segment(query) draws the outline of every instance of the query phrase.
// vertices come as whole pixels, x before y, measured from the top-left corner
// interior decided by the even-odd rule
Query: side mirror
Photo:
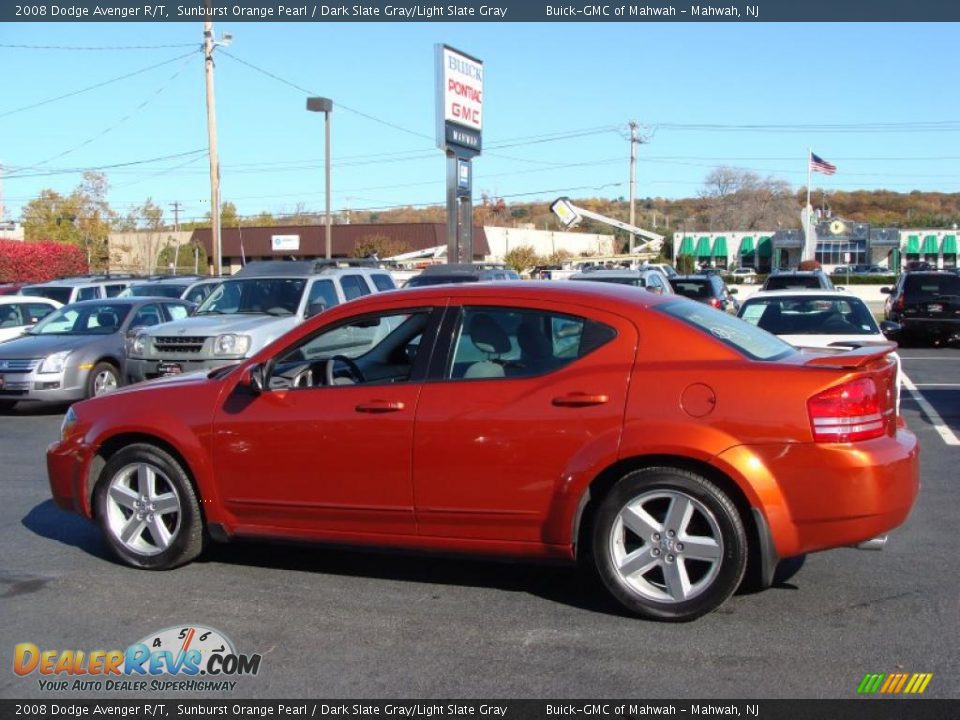
[[[881,287],[880,289],[880,293],[883,294],[888,294],[886,295],[892,294],[892,289],[889,287]]]
[[[738,294],[739,290],[736,288],[729,288],[728,291],[730,295],[734,295]]]
[[[255,395],[260,395],[264,391],[265,383],[265,373],[263,364],[255,364],[244,371],[239,384]]]
[[[315,302],[308,305],[305,315],[305,319],[312,317],[325,311],[327,306],[325,302]]]
[[[880,327],[881,331],[886,338],[891,339],[898,337],[901,332],[901,325],[898,323],[893,321],[885,320],[880,323]]]

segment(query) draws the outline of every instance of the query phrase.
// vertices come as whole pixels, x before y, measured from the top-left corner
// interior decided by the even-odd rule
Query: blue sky
[[[444,203],[445,163],[435,144],[434,43],[446,43],[485,61],[484,154],[474,162],[474,190],[512,201],[628,194],[628,121],[638,121],[651,140],[639,148],[637,196],[695,196],[712,167],[729,164],[805,186],[807,147],[840,168],[835,176],[814,175],[814,186],[829,189],[960,190],[960,64],[950,60],[958,27],[950,24],[874,24],[408,23],[328,24],[217,23],[214,31],[234,34],[226,55],[217,49],[216,89],[223,199],[234,201],[242,214],[323,209],[323,118],[304,109],[307,93],[333,98],[333,210]],[[0,26],[0,67],[4,67],[0,112],[0,161],[6,168],[3,186],[7,218],[18,218],[23,205],[46,187],[66,194],[79,183],[81,169],[179,156],[107,170],[112,205],[121,212],[151,196],[173,218],[167,203],[182,202],[182,218],[200,217],[210,210],[206,152],[207,141],[202,53],[202,22],[102,24],[10,23]],[[163,62],[156,68],[93,90],[31,108],[21,109]],[[120,50],[37,49],[11,46],[171,46]],[[738,131],[706,126],[762,126]]]

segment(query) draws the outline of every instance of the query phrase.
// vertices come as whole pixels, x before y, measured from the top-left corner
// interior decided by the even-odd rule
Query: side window
[[[25,319],[30,323],[35,323],[42,319],[55,310],[54,308],[48,305],[40,303],[28,303],[22,306]]]
[[[330,280],[316,280],[310,288],[307,303],[307,315],[311,316],[323,310],[328,309],[338,304],[338,300],[335,287]]]
[[[90,287],[78,288],[77,299],[79,301],[94,299],[99,297],[99,286],[88,286]]]
[[[393,280],[389,275],[383,274],[372,274],[371,278],[378,291],[385,291],[395,289],[397,288]]]
[[[309,387],[335,385],[406,382],[410,380],[420,341],[431,314],[431,310],[421,310],[414,312],[392,312],[379,315],[366,315],[316,334],[283,353],[274,364],[269,381],[271,389]]]
[[[612,328],[580,317],[534,310],[491,307],[469,307],[464,309],[446,377],[452,379],[507,378],[536,376],[558,369],[580,358],[614,338],[617,332]]]
[[[198,286],[190,291],[185,299],[191,302],[199,304],[208,296],[216,284],[212,283],[207,283]]]
[[[121,293],[127,286],[126,284],[111,284],[103,286],[106,293],[106,297],[115,297]]]
[[[25,323],[21,314],[21,306],[14,304],[7,304],[5,305],[0,305],[0,328],[11,328],[24,326]]]
[[[370,289],[363,277],[359,275],[345,275],[341,277],[341,283],[346,301],[348,301],[370,294]]]
[[[131,328],[149,327],[160,324],[163,320],[159,306],[154,303],[149,305],[145,305],[138,309],[130,325]]]
[[[189,316],[189,310],[187,306],[179,304],[169,304],[165,306],[167,314],[171,320],[181,320]]]

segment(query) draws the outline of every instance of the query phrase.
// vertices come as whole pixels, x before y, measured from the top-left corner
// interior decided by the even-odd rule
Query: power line
[[[104,170],[147,164],[164,160],[178,158],[201,153],[206,153],[206,148],[200,148],[195,150],[161,156],[153,158],[106,165],[77,168],[70,170],[51,171],[19,175],[15,176],[19,178],[34,177],[42,177],[73,172],[73,173]]]
[[[776,132],[791,133],[834,132],[838,133],[855,132],[859,133],[894,132],[960,132],[960,121],[909,121],[890,123],[809,124],[729,124],[707,123],[703,124],[667,123],[658,123],[654,126],[658,129],[688,131],[744,132]]]
[[[14,44],[0,43],[0,48],[40,50],[90,51],[116,51],[135,50],[176,48],[185,47],[196,47],[196,43],[163,44],[151,45],[96,46],[45,45]]]
[[[190,52],[140,69],[78,90],[0,113],[0,118],[6,117],[13,114],[43,106],[57,101],[65,99],[127,79],[180,60],[192,55],[195,51]]]

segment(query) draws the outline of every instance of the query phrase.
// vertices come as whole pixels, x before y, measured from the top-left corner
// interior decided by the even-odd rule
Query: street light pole
[[[308,97],[307,102],[307,110],[314,112],[323,112],[325,121],[325,251],[327,260],[332,257],[331,224],[331,150],[330,117],[333,107],[333,102],[330,98],[316,97]]]
[[[204,24],[204,41],[206,96],[208,138],[211,194],[211,225],[214,262],[213,274],[216,278],[222,274],[222,268],[220,212],[219,163],[218,159],[213,67],[213,52],[215,45],[213,35],[212,14],[209,0],[206,1],[207,14]]]

